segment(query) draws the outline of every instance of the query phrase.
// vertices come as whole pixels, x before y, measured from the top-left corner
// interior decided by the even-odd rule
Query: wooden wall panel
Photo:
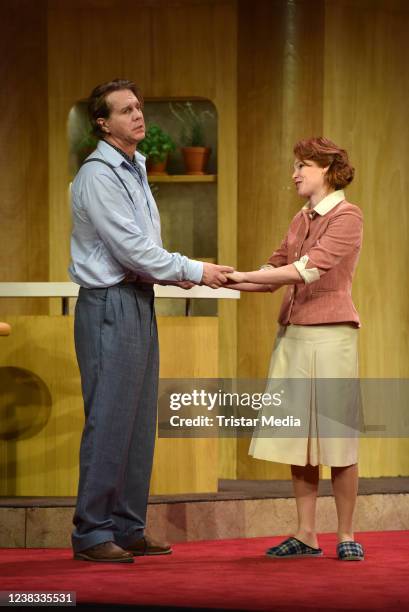
[[[1,338],[0,370],[0,496],[75,496],[77,491],[79,446],[83,423],[83,405],[80,386],[80,377],[75,355],[73,332],[73,316],[15,316],[9,318],[14,330],[12,336]],[[212,378],[217,376],[218,362],[218,320],[213,317],[159,317],[158,324],[161,352],[161,365],[160,374],[163,378],[182,377]],[[218,439],[161,439],[157,441],[151,488],[151,494],[165,494],[216,491],[218,476]],[[206,344],[206,354],[201,350]]]
[[[75,359],[72,317],[32,316],[14,316],[10,318],[14,332],[2,342],[0,360],[0,374],[3,392],[0,397],[1,417],[0,452],[0,495],[11,496],[75,496],[77,491],[79,446],[83,420],[83,413],[78,366]]]
[[[87,98],[92,89],[99,83],[117,77],[133,78],[145,91],[149,88],[151,71],[149,34],[151,27],[150,9],[140,11],[136,2],[122,2],[120,6],[113,0],[96,3],[92,0],[76,0],[68,3],[63,0],[56,0],[49,5],[48,18],[48,70],[49,92],[49,148],[50,152],[49,181],[50,205],[50,280],[60,281],[68,279],[67,269],[69,261],[69,241],[71,221],[68,193],[69,182],[67,120],[69,111],[77,101]]]
[[[167,97],[171,96],[188,97],[195,96],[208,98],[216,105],[218,118],[218,262],[236,266],[237,262],[237,134],[236,101],[237,87],[236,64],[237,57],[236,36],[236,11],[234,2],[227,1],[209,2],[179,2],[157,3],[153,15],[152,50],[153,58],[152,89],[150,93],[153,97]],[[219,321],[219,377],[234,377],[236,373],[237,338],[236,317],[237,305],[231,301],[219,301],[218,307]],[[219,453],[220,476],[224,478],[236,478],[236,455],[235,442],[231,440],[220,440]]]
[[[203,97],[211,100],[216,105],[218,120],[218,262],[236,265],[237,187],[236,63],[237,54],[236,43],[236,16],[235,3],[230,1],[172,2],[156,3],[152,20],[152,87],[148,95],[155,97]],[[234,376],[236,371],[236,304],[219,302],[220,328],[220,376]]]
[[[354,286],[354,298],[362,320],[360,336],[360,373],[363,378],[407,378],[409,374],[409,296],[406,265],[409,255],[409,214],[405,204],[409,187],[409,177],[406,167],[409,156],[409,126],[408,122],[409,74],[407,69],[406,50],[409,31],[409,4],[404,0],[369,2],[365,0],[327,0],[325,34],[324,130],[327,135],[346,147],[356,168],[356,177],[348,191],[349,199],[361,207],[365,219],[363,248]],[[360,471],[362,476],[395,475],[407,475],[409,471],[409,439],[369,439],[361,442]],[[367,414],[371,413],[370,406],[364,406]],[[393,410],[394,406],[385,406],[385,411]],[[339,32],[342,32],[342,47],[339,42]],[[381,266],[388,271],[384,274],[380,273]]]
[[[366,377],[407,377],[409,366],[409,294],[406,288],[406,262],[408,258],[408,215],[405,207],[394,204],[404,202],[409,180],[405,171],[409,145],[407,115],[409,77],[405,62],[405,42],[409,33],[409,7],[405,1],[367,0],[330,0],[312,3],[301,0],[294,2],[259,2],[251,16],[247,14],[246,3],[239,3],[239,92],[246,91],[246,96],[238,98],[238,116],[250,116],[249,122],[239,130],[239,267],[254,270],[283,234],[300,203],[292,194],[289,179],[292,143],[300,137],[322,133],[346,147],[356,167],[356,179],[348,191],[348,198],[363,208],[365,219],[364,246],[354,287],[354,297],[363,322],[360,340],[361,376]],[[266,376],[280,298],[251,295],[242,298],[239,305],[238,370],[240,376]],[[360,468],[363,476],[408,474],[408,439],[362,441]],[[249,478],[288,478],[289,468],[247,458],[248,441],[238,441],[238,476]],[[259,152],[263,154],[261,162],[255,159]],[[323,469],[324,478],[329,475],[329,469]],[[379,271],[384,266],[388,271],[384,274]]]
[[[218,320],[214,317],[197,317],[193,318],[169,317],[159,317],[159,335],[161,350],[160,378],[218,378]],[[218,487],[218,438],[193,439],[173,438],[160,438],[157,442],[154,459],[154,465],[151,486],[151,494],[171,494],[188,493],[194,490],[199,491],[216,492]],[[202,352],[206,345],[206,353]]]
[[[239,159],[238,238],[239,268],[246,270],[258,269],[280,243],[291,219],[302,204],[295,194],[291,181],[294,143],[301,137],[322,132],[323,34],[324,4],[321,0],[310,2],[266,1],[257,2],[249,15],[247,2],[239,2],[238,91]],[[239,304],[238,327],[238,376],[244,378],[262,378],[267,376],[269,360],[276,330],[276,321],[283,290],[272,296],[260,294],[243,294]],[[256,461],[248,457],[248,440],[238,440],[238,478],[288,478],[288,467],[263,461]]]
[[[408,118],[409,78],[406,56],[406,43],[409,33],[409,6],[407,2],[359,2],[352,3],[340,0],[327,2],[326,24],[324,114],[325,134],[346,146],[356,168],[356,177],[348,191],[350,200],[362,208],[365,220],[363,248],[354,288],[354,297],[362,319],[361,342],[361,375],[365,377],[409,377],[409,296],[406,265],[409,255],[409,213],[405,203],[409,187],[409,177],[406,167],[409,156],[409,129]],[[342,53],[337,37],[342,30]],[[385,267],[386,273],[380,274],[380,267]]]
[[[0,281],[48,281],[48,199],[47,186],[48,164],[47,135],[47,63],[46,4],[44,0],[34,3],[29,0],[17,0],[2,4],[2,31],[0,39],[0,74],[2,86],[0,92],[0,215]],[[0,301],[0,314],[15,313],[44,312],[47,305],[43,300],[9,299]]]
[[[365,215],[364,248],[353,292],[363,320],[361,336],[361,371],[364,376],[408,376],[409,324],[406,277],[408,214],[404,204],[407,187],[408,127],[406,121],[409,79],[405,62],[409,7],[406,0],[259,0],[250,7],[242,0],[52,0],[3,2],[2,58],[1,127],[0,250],[1,280],[66,280],[69,255],[70,214],[67,195],[69,178],[66,116],[74,103],[87,96],[94,85],[113,76],[127,76],[139,82],[146,96],[197,96],[210,98],[217,106],[219,131],[218,218],[219,261],[234,264],[243,269],[254,269],[262,263],[278,243],[300,204],[291,187],[292,145],[299,137],[323,132],[346,146],[358,171],[349,192],[350,199],[361,206]],[[219,307],[219,375],[261,378],[266,375],[281,295],[243,295],[236,318],[237,305],[221,301]],[[247,442],[237,443],[238,470],[236,464],[236,442],[229,440],[220,444],[220,474],[225,477],[287,477],[288,469],[247,459]],[[387,460],[378,467],[404,473],[404,441],[382,441],[363,444],[362,465],[365,473],[374,475],[377,469],[370,457],[384,453]],[[0,301],[0,312],[43,312],[42,301]]]
[[[312,3],[270,1],[258,2],[250,16],[245,2],[239,3],[238,100],[239,132],[239,199],[238,222],[239,265],[240,269],[257,269],[281,242],[290,221],[300,206],[300,202],[294,192],[291,181],[293,158],[292,148],[298,137],[322,131],[322,63],[323,41],[322,35],[323,3],[317,0]],[[282,293],[273,296],[243,295],[239,307],[239,375],[261,377],[266,375],[275,329],[278,308]]]
[[[63,0],[57,0],[49,6],[49,82],[50,210],[50,280],[66,280],[69,255],[70,214],[67,198],[68,175],[66,121],[69,110],[76,101],[87,96],[94,85],[115,76],[122,75],[137,81],[146,97],[201,97],[210,99],[216,106],[218,113],[218,240],[219,248],[218,261],[236,265],[237,172],[236,101],[236,11],[234,1],[196,1],[122,2],[120,6],[113,0],[97,3],[93,0],[78,0],[68,3]],[[236,304],[219,302],[220,376],[236,376]],[[229,443],[221,442],[222,475],[235,475],[229,466],[234,465],[235,453],[228,452],[228,460],[224,460],[223,446],[229,447]]]

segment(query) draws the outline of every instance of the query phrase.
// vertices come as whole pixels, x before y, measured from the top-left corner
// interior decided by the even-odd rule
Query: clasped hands
[[[229,286],[230,287],[236,283],[243,282],[244,273],[235,271],[233,267],[205,262],[203,265],[203,275],[200,284],[216,289],[225,286],[225,287]],[[180,281],[174,284],[184,289],[189,289],[195,286],[195,283],[188,281]]]
[[[298,271],[294,264],[286,264],[280,267],[274,267],[268,263],[258,270],[246,272],[235,271],[233,267],[207,263],[203,263],[203,275],[200,284],[208,286],[215,289],[221,287],[242,291],[259,292],[273,292],[285,285],[292,285],[300,283],[304,283],[304,279]],[[186,283],[184,288],[189,288],[194,285],[190,283],[187,287]]]

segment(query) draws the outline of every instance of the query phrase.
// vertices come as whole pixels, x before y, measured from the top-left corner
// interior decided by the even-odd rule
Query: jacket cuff
[[[316,267],[312,268],[306,268],[309,260],[308,255],[305,255],[297,261],[293,262],[293,266],[294,265],[306,284],[310,284],[320,279],[319,271]]]

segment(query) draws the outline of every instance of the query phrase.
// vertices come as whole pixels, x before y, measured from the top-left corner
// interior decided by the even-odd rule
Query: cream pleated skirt
[[[302,466],[309,465],[345,466],[357,463],[358,457],[359,430],[362,425],[358,373],[358,329],[349,325],[337,324],[333,325],[290,325],[279,329],[272,355],[266,393],[281,393],[284,400],[278,415],[288,419],[280,421],[289,427],[277,427],[267,418],[278,412],[276,408],[261,409],[259,422],[264,415],[267,425],[255,431],[250,445],[249,454],[258,459]],[[301,427],[293,426],[300,421]]]

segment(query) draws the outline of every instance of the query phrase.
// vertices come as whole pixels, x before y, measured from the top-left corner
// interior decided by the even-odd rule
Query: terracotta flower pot
[[[184,161],[186,172],[186,174],[191,175],[204,175],[207,163],[208,162],[211,150],[210,147],[182,147],[181,149]]]
[[[151,158],[148,159],[146,164],[147,172],[150,175],[165,175],[167,174],[166,169],[168,158],[168,156],[166,156],[165,160],[161,161],[156,161]]]

